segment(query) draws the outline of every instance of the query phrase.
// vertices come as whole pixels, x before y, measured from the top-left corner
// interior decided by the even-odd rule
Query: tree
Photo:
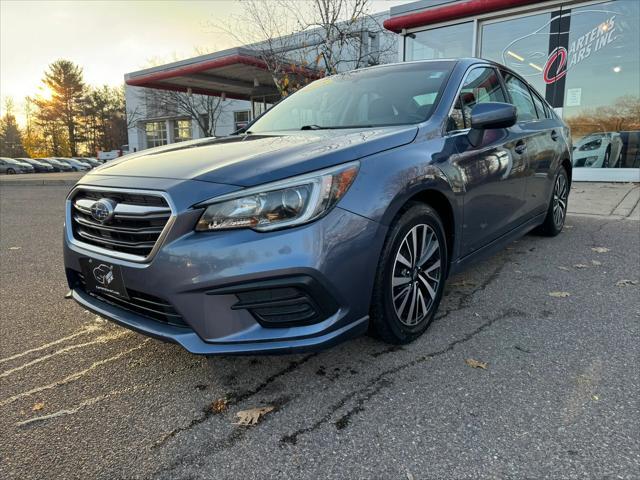
[[[127,118],[125,112],[124,88],[105,85],[99,88],[90,88],[86,96],[82,121],[83,125],[85,146],[87,151],[94,153],[99,150],[110,150],[117,149],[127,142]]]
[[[18,126],[13,112],[14,106],[11,98],[7,98],[5,101],[5,115],[0,120],[0,156],[10,157],[12,158],[25,156],[26,153],[22,141],[22,134]]]
[[[312,8],[306,9],[291,8],[292,12],[296,15],[297,29],[306,33],[307,43],[316,53],[319,64],[323,65],[327,74],[333,74],[341,71],[354,69],[380,64],[382,56],[392,53],[396,54],[395,41],[385,41],[389,35],[378,18],[370,14],[370,0],[312,0]],[[293,7],[292,0],[287,1]]]
[[[251,50],[264,61],[281,96],[286,96],[315,78],[342,71],[378,64],[383,56],[396,54],[395,39],[385,31],[378,18],[369,13],[370,0],[313,0],[309,1],[285,0],[247,0],[242,2],[242,14],[231,19],[226,25],[215,25]]]
[[[71,156],[76,156],[79,143],[81,139],[81,126],[80,121],[83,111],[85,95],[85,86],[83,80],[82,68],[68,60],[60,59],[49,65],[42,81],[46,92],[50,92],[50,99],[39,95],[34,101],[38,108],[38,118],[51,142],[54,152],[59,155],[63,144],[67,143]],[[66,142],[61,138],[60,123],[66,132]]]

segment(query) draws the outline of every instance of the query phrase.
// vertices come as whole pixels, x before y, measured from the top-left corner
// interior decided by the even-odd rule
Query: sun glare
[[[54,95],[53,91],[48,87],[44,86],[40,88],[39,95],[42,99],[47,100],[47,101],[52,99]]]

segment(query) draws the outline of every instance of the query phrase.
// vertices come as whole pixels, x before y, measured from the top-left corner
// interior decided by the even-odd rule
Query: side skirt
[[[523,236],[536,227],[543,223],[546,212],[539,214],[488,244],[473,252],[451,263],[449,275],[455,274],[461,272],[471,265],[477,262],[485,259],[493,255],[504,248],[508,244],[514,240]]]

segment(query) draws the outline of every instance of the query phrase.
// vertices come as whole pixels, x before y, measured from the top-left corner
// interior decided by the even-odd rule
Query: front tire
[[[15,170],[12,168],[8,168],[6,172],[8,174],[6,175],[11,175],[16,174]]]
[[[557,235],[562,231],[566,217],[569,191],[569,184],[567,172],[564,166],[561,166],[556,175],[550,204],[544,222],[538,227],[537,232],[542,235],[552,237]]]
[[[370,314],[371,328],[385,342],[396,344],[406,344],[420,336],[427,328],[433,319],[442,297],[444,287],[448,257],[446,238],[442,222],[436,211],[425,204],[412,203],[393,223],[386,238],[376,275]]]

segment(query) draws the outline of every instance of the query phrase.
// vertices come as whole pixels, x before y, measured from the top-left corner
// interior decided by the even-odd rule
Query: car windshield
[[[317,80],[279,103],[254,122],[249,128],[249,133],[259,133],[271,131],[358,128],[414,124],[427,120],[433,112],[454,63],[450,61],[412,63],[354,71]]]

